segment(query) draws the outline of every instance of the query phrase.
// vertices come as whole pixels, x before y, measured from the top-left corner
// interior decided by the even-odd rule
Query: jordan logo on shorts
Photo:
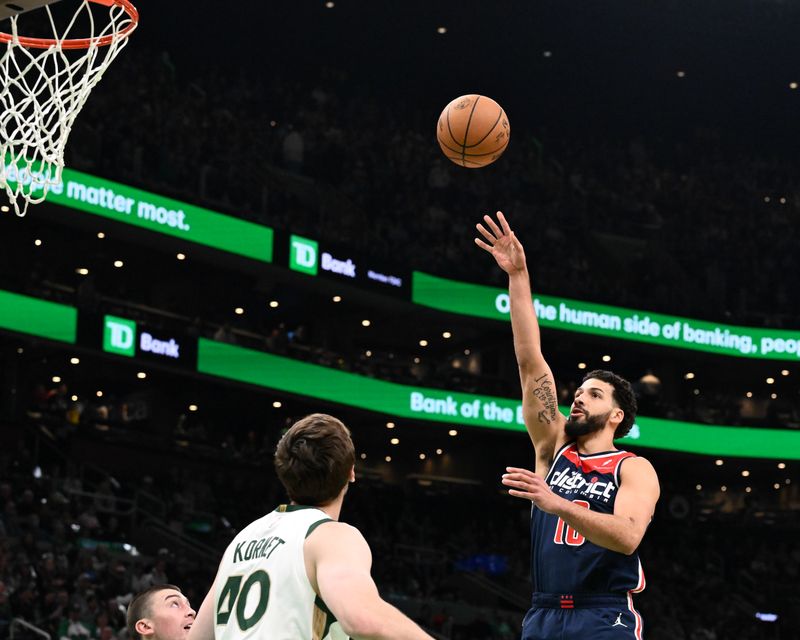
[[[619,613],[617,618],[613,625],[611,626],[622,626],[627,628],[627,625],[622,622],[621,619],[622,613]]]

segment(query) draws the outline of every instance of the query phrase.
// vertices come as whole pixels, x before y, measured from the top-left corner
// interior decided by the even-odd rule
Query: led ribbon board
[[[72,344],[76,343],[77,327],[77,310],[72,307],[5,291],[0,291],[0,328]]]
[[[62,182],[50,188],[46,200],[50,202],[149,230],[264,262],[272,262],[273,250],[273,229],[267,227],[107,180],[65,168],[62,173]],[[6,169],[9,182],[14,183],[17,176],[16,168],[6,160]]]
[[[533,302],[540,325],[544,327],[684,349],[738,357],[791,361],[800,361],[800,331],[792,331],[735,326],[585,302],[549,296],[534,296]],[[445,279],[414,271],[412,282],[412,298],[414,303],[453,313],[506,321],[510,320],[508,291],[503,289]]]
[[[520,400],[455,392],[392,383],[270,354],[200,338],[198,346],[198,372],[263,387],[403,418],[441,422],[453,425],[480,427],[524,432]],[[642,417],[638,419],[630,434],[619,442],[629,445],[701,454],[780,459],[800,459],[800,433],[787,430],[720,427]]]

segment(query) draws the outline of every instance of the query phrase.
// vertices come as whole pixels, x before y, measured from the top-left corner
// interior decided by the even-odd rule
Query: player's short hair
[[[131,640],[142,640],[142,637],[135,628],[136,623],[141,619],[151,617],[152,614],[151,607],[152,596],[159,591],[168,590],[175,590],[182,594],[180,587],[170,584],[156,584],[135,595],[128,606],[126,616],[126,624]]]
[[[612,396],[614,403],[623,410],[624,415],[623,419],[616,429],[614,435],[615,439],[621,438],[627,435],[633,426],[638,408],[637,400],[630,382],[618,375],[608,370],[593,370],[584,376],[582,383],[589,379],[598,379],[611,385],[614,389]]]
[[[355,461],[355,449],[348,429],[340,420],[327,414],[315,413],[300,419],[286,432],[277,445],[274,463],[277,474],[292,501],[300,505],[319,506],[327,504],[336,498],[349,480],[351,470]]]

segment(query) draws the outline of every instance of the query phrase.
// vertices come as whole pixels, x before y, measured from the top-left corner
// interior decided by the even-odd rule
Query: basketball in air
[[[510,124],[502,107],[492,99],[481,95],[471,94],[459,97],[448,104],[441,113],[437,126],[437,139],[442,150],[449,160],[457,164],[469,168],[478,168],[491,164],[503,154],[510,140]]]

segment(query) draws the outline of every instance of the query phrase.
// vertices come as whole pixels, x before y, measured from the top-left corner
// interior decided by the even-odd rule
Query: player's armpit
[[[620,469],[620,484],[614,506],[614,515],[623,518],[629,523],[631,535],[629,543],[634,551],[639,545],[654,514],[656,504],[660,495],[660,488],[657,475],[652,465],[647,459],[640,457],[634,457],[622,461]]]
[[[365,640],[391,638],[410,640],[433,640],[423,630],[396,609],[381,599],[376,586],[370,575],[371,553],[368,545],[358,530],[343,523],[328,523],[319,527],[306,541],[305,552],[313,570],[312,585],[339,622],[344,632],[355,640]]]

